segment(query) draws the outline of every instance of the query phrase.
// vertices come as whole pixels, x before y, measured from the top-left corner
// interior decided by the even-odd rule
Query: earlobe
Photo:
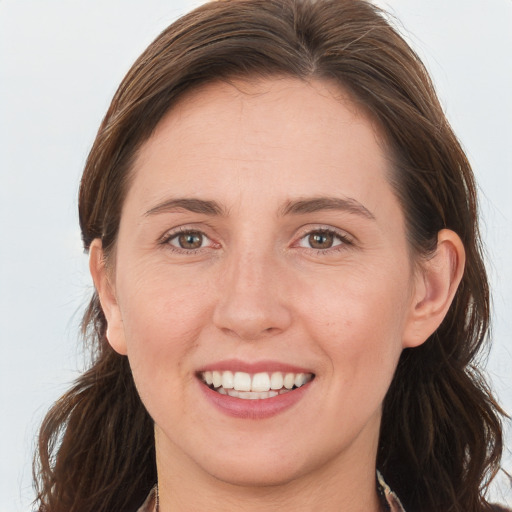
[[[465,252],[463,244],[459,236],[451,230],[443,229],[438,234],[437,246],[435,252],[422,262],[416,278],[415,291],[411,305],[410,313],[404,334],[403,343],[404,349],[418,346],[425,342],[437,329],[447,314],[463,275],[465,262]]]
[[[100,239],[94,239],[89,250],[89,268],[97,292],[99,297],[102,309],[107,320],[107,338],[110,344],[115,351],[122,355],[127,354],[122,318],[111,277],[107,268],[101,241]]]

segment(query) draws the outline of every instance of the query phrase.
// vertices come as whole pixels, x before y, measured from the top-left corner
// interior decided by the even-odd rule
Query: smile
[[[274,372],[261,372],[252,374],[239,371],[235,372],[229,371],[206,371],[199,374],[199,378],[211,389],[223,395],[227,395],[237,398],[251,400],[272,398],[284,394],[301,387],[312,380],[314,375],[310,373]]]

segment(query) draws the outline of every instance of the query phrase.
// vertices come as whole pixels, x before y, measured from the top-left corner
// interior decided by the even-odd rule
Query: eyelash
[[[192,229],[184,227],[181,227],[171,233],[167,233],[161,240],[159,244],[164,245],[174,252],[181,254],[193,255],[203,250],[209,248],[202,246],[198,248],[194,249],[187,249],[171,245],[171,241],[182,235],[200,235],[202,238],[202,245],[205,241],[205,239],[211,241],[207,235],[198,229]]]
[[[319,255],[325,255],[344,250],[349,246],[353,246],[354,243],[351,237],[334,229],[325,227],[320,227],[304,231],[292,247],[299,247]],[[181,227],[176,230],[163,236],[160,243],[168,248],[172,251],[180,254],[193,255],[210,247],[203,247],[204,240],[212,242],[205,233],[198,229],[193,229]],[[305,238],[315,234],[331,236],[341,242],[325,249],[310,247],[305,247],[300,244]],[[172,245],[171,242],[181,235],[198,235],[202,237],[201,247],[193,249],[187,249]],[[221,245],[213,243],[217,249]]]
[[[353,246],[354,244],[353,240],[349,235],[328,227],[317,227],[319,228],[309,229],[302,234],[295,244],[309,251],[314,251],[315,254],[324,255],[331,254],[334,252],[338,252],[347,249],[347,246]],[[306,247],[299,245],[304,239],[313,235],[318,234],[331,236],[341,242],[325,249],[321,249],[312,247]]]

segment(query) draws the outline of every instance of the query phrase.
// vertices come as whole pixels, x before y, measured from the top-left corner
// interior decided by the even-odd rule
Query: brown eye
[[[314,249],[320,251],[324,250],[325,251],[340,246],[351,245],[350,240],[345,236],[333,230],[325,229],[320,229],[311,231],[303,236],[298,242],[298,246],[309,249]]]
[[[183,232],[176,235],[170,239],[170,244],[176,247],[187,250],[192,250],[197,249],[202,247],[204,242],[206,238],[202,233],[194,231],[187,232]]]
[[[320,231],[318,232],[313,232],[308,235],[308,242],[310,247],[316,249],[327,249],[332,247],[336,236],[332,232]]]

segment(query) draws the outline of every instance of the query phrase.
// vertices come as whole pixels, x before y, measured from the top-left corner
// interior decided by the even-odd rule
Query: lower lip
[[[280,414],[293,406],[302,399],[307,392],[312,382],[311,381],[298,388],[271,398],[263,399],[242,399],[221,394],[206,386],[202,381],[198,380],[201,389],[208,401],[223,413],[229,416],[245,419],[265,419]]]

